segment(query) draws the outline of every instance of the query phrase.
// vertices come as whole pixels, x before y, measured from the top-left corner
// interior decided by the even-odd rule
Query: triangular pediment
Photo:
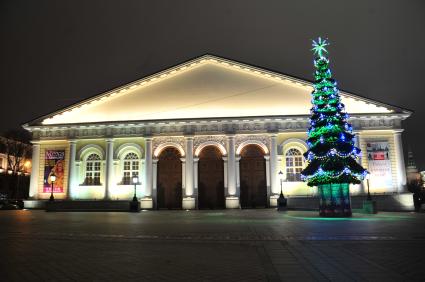
[[[308,115],[311,107],[311,96],[312,86],[310,82],[214,56],[206,55],[198,58],[86,100],[64,109],[31,122],[27,125],[79,124],[128,121],[171,120],[227,117],[278,116],[289,116]],[[341,92],[342,100],[346,107],[346,111],[351,114],[383,114],[395,112],[402,112],[402,109],[377,102],[347,93]]]

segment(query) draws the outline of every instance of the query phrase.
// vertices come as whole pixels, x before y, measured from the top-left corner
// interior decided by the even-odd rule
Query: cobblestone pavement
[[[366,215],[356,214],[350,219],[323,219],[318,217],[316,212],[291,211],[280,213],[270,209],[260,210],[191,211],[150,211],[137,214],[123,213],[70,212],[62,213],[47,213],[43,211],[0,211],[0,281],[283,281],[425,281],[425,214],[403,213],[381,213],[377,215]]]

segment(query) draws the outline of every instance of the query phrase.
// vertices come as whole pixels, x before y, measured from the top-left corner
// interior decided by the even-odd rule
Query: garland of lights
[[[313,51],[316,56],[314,60],[314,65],[316,69],[314,74],[315,80],[314,89],[312,92],[312,103],[310,123],[307,142],[309,149],[304,155],[308,162],[307,166],[302,172],[302,178],[307,182],[309,186],[315,186],[334,183],[351,183],[358,184],[366,176],[367,171],[356,162],[361,153],[360,149],[354,146],[354,136],[352,127],[346,120],[350,117],[345,111],[345,106],[341,102],[337,83],[332,77],[332,73],[329,67],[329,59],[324,55],[329,52],[325,48],[330,44],[325,40],[320,38],[316,41],[313,41]]]
[[[360,174],[358,173],[353,173],[348,167],[344,167],[344,169],[340,172],[326,172],[320,167],[315,174],[308,176],[306,176],[302,175],[301,178],[308,181],[309,179],[317,177],[325,177],[329,179],[338,178],[344,175],[348,175],[353,174],[357,177],[362,179],[368,174],[367,170]]]

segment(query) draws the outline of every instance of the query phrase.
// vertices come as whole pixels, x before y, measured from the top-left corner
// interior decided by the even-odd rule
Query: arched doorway
[[[163,150],[160,154],[158,159],[157,170],[157,209],[182,209],[182,164],[180,159],[181,155],[177,149],[172,147],[168,147]]]
[[[240,169],[240,202],[242,208],[248,208],[267,207],[267,198],[266,175],[266,164],[263,151],[258,145],[247,145],[241,150]]]
[[[225,206],[224,183],[224,166],[222,156],[220,150],[215,146],[207,146],[200,151],[198,166],[198,205],[199,209],[221,209]]]

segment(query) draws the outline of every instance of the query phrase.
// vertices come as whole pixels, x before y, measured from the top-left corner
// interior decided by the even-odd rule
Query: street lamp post
[[[364,212],[371,214],[376,214],[377,212],[377,205],[376,201],[372,200],[370,192],[369,182],[370,176],[368,173],[366,176],[367,192],[367,196],[366,201],[363,201],[363,208]]]
[[[367,200],[370,201],[372,200],[370,193],[369,185],[369,181],[370,175],[368,174],[366,175],[367,189]]]
[[[136,185],[138,184],[139,180],[137,175],[136,175],[132,177],[132,181],[134,185],[134,192],[133,201],[135,202],[137,201],[136,190]]]
[[[53,195],[54,191],[53,193],[54,187],[54,183],[56,180],[56,176],[55,174],[51,174],[50,176],[51,186],[51,193],[49,201],[54,201],[54,193]]]
[[[130,212],[139,212],[140,210],[140,204],[137,198],[136,191],[136,187],[138,183],[139,185],[139,179],[137,175],[134,175],[132,178],[132,182],[134,185],[134,193],[132,201],[130,201]]]
[[[281,211],[286,210],[287,202],[287,198],[286,200],[283,194],[283,183],[284,179],[283,176],[283,172],[281,171],[279,171],[278,175],[280,182],[281,189],[279,197],[277,201],[278,203],[278,209],[276,210]]]

